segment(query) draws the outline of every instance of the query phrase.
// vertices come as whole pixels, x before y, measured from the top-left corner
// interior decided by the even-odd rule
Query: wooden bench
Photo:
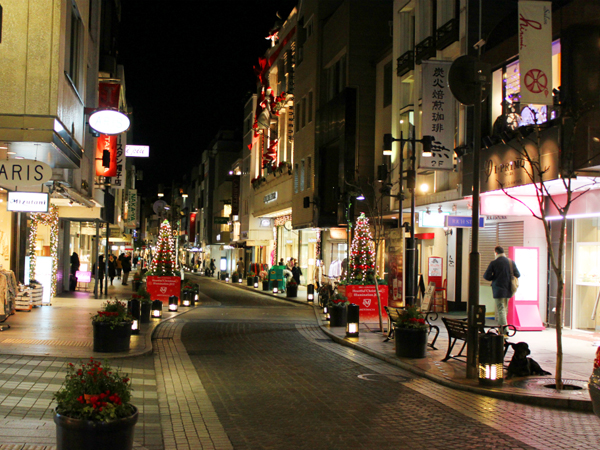
[[[398,308],[387,306],[383,306],[386,312],[388,317],[388,334],[384,342],[391,340],[394,336],[394,322],[398,321],[405,310],[402,308]],[[439,327],[436,325],[430,322],[437,319],[437,313],[435,318],[431,320],[430,314],[433,314],[430,312],[426,312],[428,313],[424,313],[426,322],[429,327],[429,335],[433,329],[436,333],[433,342],[426,344],[436,351],[437,349],[434,345],[438,337],[439,333]]]

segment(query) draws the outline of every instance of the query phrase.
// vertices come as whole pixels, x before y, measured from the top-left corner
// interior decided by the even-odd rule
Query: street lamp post
[[[399,183],[399,225],[403,227],[408,227],[410,235],[407,241],[406,250],[406,260],[404,273],[405,277],[405,303],[408,307],[416,305],[417,289],[417,276],[416,272],[417,268],[416,251],[415,226],[415,200],[416,178],[416,142],[422,143],[424,152],[430,152],[433,140],[433,136],[423,136],[421,140],[416,139],[414,129],[410,139],[404,139],[402,132],[400,138],[393,138],[391,134],[384,135],[384,150],[391,150],[392,142],[397,141],[401,144],[400,150]],[[407,171],[407,187],[411,193],[410,216],[410,225],[402,224],[403,182],[403,151],[405,142],[410,142],[411,146],[410,167]]]

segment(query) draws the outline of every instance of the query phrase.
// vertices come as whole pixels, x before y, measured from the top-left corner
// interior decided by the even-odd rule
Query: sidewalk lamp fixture
[[[161,319],[162,317],[162,307],[163,305],[161,300],[154,300],[152,303],[152,318]]]
[[[307,301],[310,302],[314,303],[314,286],[313,284],[309,284],[308,286],[307,284]]]
[[[226,282],[229,282],[229,276],[227,275],[225,279]]]
[[[359,306],[355,304],[350,304],[348,307],[346,333],[346,337],[350,337],[354,338],[359,336]]]
[[[182,297],[182,306],[185,307],[190,307],[191,305],[191,292],[185,291],[184,290]]]
[[[259,284],[259,277],[255,276],[254,279],[254,288],[258,288]]]
[[[273,288],[273,294],[278,294],[278,288],[279,287],[275,286]]]
[[[329,321],[330,320],[330,316],[329,309],[327,305],[324,305],[323,308],[323,313],[325,316],[325,320]]]
[[[177,296],[172,295],[172,296],[169,297],[169,311],[174,312],[178,311],[178,300],[179,300]]]
[[[140,307],[140,301],[137,299],[132,299],[128,301],[128,309],[133,319],[132,326],[132,334],[135,335],[139,334]]]
[[[483,386],[501,386],[503,382],[504,343],[504,336],[491,333],[486,333],[479,336],[479,353],[478,374],[479,384]]]
[[[243,280],[241,276],[240,276],[238,280],[239,283],[241,284]]]

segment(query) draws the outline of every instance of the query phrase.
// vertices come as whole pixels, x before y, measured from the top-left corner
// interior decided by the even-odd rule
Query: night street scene
[[[600,449],[600,0],[0,0],[0,450],[428,450],[432,449],[495,450]]]

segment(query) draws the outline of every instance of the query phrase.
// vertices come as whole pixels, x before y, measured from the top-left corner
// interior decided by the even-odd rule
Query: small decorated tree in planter
[[[147,289],[151,296],[152,300],[161,300],[164,304],[168,303],[168,298],[173,295],[179,298],[181,291],[181,277],[175,257],[175,246],[172,229],[168,221],[164,220],[161,226],[154,256],[146,276]]]
[[[367,281],[367,276],[369,271],[373,271],[375,266],[374,259],[375,254],[373,240],[369,225],[369,220],[363,213],[357,219],[354,238],[351,245],[350,264],[350,278],[359,281]]]
[[[179,276],[179,271],[176,270],[175,249],[172,229],[168,221],[164,220],[161,226],[158,239],[157,246],[152,262],[151,262],[149,270],[145,275],[162,276]]]

